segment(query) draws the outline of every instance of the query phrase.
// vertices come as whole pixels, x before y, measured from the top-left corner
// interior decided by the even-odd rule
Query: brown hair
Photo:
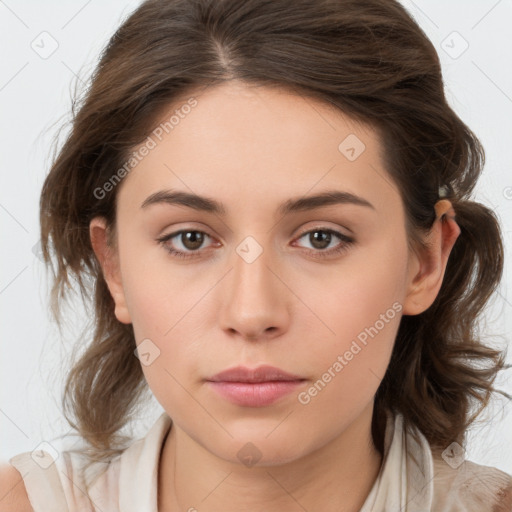
[[[389,367],[376,394],[373,427],[375,444],[380,447],[385,409],[402,413],[407,422],[417,427],[433,446],[446,446],[454,440],[462,441],[467,428],[489,401],[497,372],[505,366],[503,353],[485,345],[476,331],[477,320],[502,277],[503,247],[498,220],[490,209],[470,199],[484,162],[484,151],[476,137],[449,106],[444,95],[440,63],[434,47],[404,8],[395,0],[147,0],[127,18],[108,43],[84,97],[75,103],[72,130],[56,158],[42,189],[40,206],[42,252],[53,270],[52,307],[57,320],[71,275],[76,278],[84,301],[93,296],[95,317],[94,336],[69,373],[62,399],[66,418],[91,447],[90,458],[105,459],[123,449],[119,432],[126,425],[147,387],[138,358],[134,356],[135,343],[132,326],[119,323],[114,314],[114,303],[90,244],[89,223],[94,216],[104,216],[110,226],[111,244],[115,245],[116,187],[99,199],[96,193],[130,157],[131,151],[148,136],[163,109],[198,88],[238,79],[248,84],[280,87],[322,101],[377,129],[382,141],[386,169],[400,190],[407,216],[407,230],[411,249],[419,249],[435,218],[434,206],[440,185],[447,185],[461,233],[450,255],[442,287],[434,303],[423,314],[402,317]]]

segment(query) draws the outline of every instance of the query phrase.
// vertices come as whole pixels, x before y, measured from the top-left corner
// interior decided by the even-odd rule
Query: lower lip
[[[241,406],[256,407],[261,407],[269,405],[275,402],[282,397],[295,391],[304,381],[302,380],[294,381],[274,381],[254,383],[234,382],[220,381],[222,382],[207,381],[215,391],[233,403]]]

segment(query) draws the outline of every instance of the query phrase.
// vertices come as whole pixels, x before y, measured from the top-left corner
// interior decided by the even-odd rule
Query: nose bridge
[[[263,295],[269,294],[268,288],[272,286],[269,278],[272,274],[268,268],[272,265],[270,250],[267,243],[264,248],[254,237],[250,236],[243,240],[236,248],[236,255],[233,259],[233,291],[238,294],[241,294],[241,298],[248,295],[255,295],[255,299],[261,299]]]
[[[284,292],[284,286],[271,269],[276,266],[271,249],[260,244],[256,238],[248,235],[236,248],[232,260],[232,268],[228,278],[228,282],[220,316],[222,327],[232,332],[236,331],[242,336],[248,338],[257,338],[261,336],[267,336],[271,332],[281,331],[288,320],[287,309],[287,301]]]

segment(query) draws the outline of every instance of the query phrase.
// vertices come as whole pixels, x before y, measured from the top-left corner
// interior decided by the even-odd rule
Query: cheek
[[[345,340],[354,338],[366,328],[371,326],[397,302],[403,302],[406,285],[407,251],[406,240],[397,235],[391,243],[388,238],[381,237],[366,247],[351,254],[336,267],[332,267],[322,278],[325,283],[321,286],[312,278],[303,291],[317,290],[310,299],[314,304],[319,317],[323,319],[331,331],[331,337]],[[394,315],[396,308],[390,310],[390,315]]]
[[[190,383],[196,380],[197,364],[201,359],[198,343],[193,340],[193,320],[197,319],[190,310],[195,301],[186,287],[178,296],[175,291],[161,285],[154,285],[155,280],[134,280],[131,284],[137,292],[130,295],[130,305],[134,333],[137,345],[147,347],[150,354],[155,354],[150,363],[145,365],[143,349],[138,348],[143,372],[148,385],[157,401],[168,411],[191,410],[190,395],[183,390],[190,388]]]
[[[311,364],[317,371],[318,384],[312,394],[318,393],[317,406],[329,407],[328,403],[333,400],[341,404],[364,404],[373,397],[387,369],[402,314],[403,293],[405,285],[406,245],[402,240],[392,244],[382,243],[377,247],[341,270],[333,273],[322,293],[312,297],[318,315],[328,329],[323,327],[322,343],[311,355]]]
[[[317,350],[309,352],[308,359],[310,367],[314,372],[310,386],[297,399],[315,417],[330,417],[335,425],[343,424],[349,418],[357,417],[372,400],[385,374],[391,355],[401,316],[401,302],[374,302],[366,301],[364,305],[353,302],[337,302],[345,305],[331,325],[337,335],[326,336]]]
[[[149,258],[134,251],[127,255],[123,263],[125,272],[123,278],[126,303],[131,317],[134,334],[137,345],[144,343],[139,352],[143,371],[149,386],[158,400],[173,403],[181,398],[179,382],[186,385],[186,381],[193,379],[198,371],[197,364],[201,359],[200,331],[205,330],[201,328],[201,319],[205,317],[208,301],[203,299],[206,290],[215,283],[215,276],[207,279],[211,284],[206,283],[204,273],[201,278],[196,274],[188,276],[189,271],[177,270],[170,272],[170,265],[162,258],[150,265],[144,264]],[[143,350],[151,355],[151,364],[145,364],[141,354]]]
[[[173,266],[168,260],[164,249],[160,247],[147,247],[148,241],[141,241],[138,247],[125,247],[124,258],[121,263],[122,269],[125,299],[132,321],[137,340],[144,337],[159,339],[164,339],[186,313],[197,294],[196,288],[201,287],[201,282],[193,275],[187,276],[187,271],[183,271],[184,267],[173,270]]]

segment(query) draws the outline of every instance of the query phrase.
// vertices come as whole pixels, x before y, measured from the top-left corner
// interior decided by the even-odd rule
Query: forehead
[[[377,133],[369,126],[356,121],[337,109],[317,100],[282,89],[247,85],[234,81],[201,90],[196,94],[185,95],[162,112],[159,120],[147,139],[133,150],[141,154],[144,145],[151,147],[129,173],[119,191],[119,202],[140,206],[149,195],[164,189],[176,189],[216,197],[224,203],[234,203],[262,209],[267,204],[281,203],[288,198],[335,188],[365,197],[378,207],[389,199],[385,194],[397,196],[398,191],[383,167],[380,142]]]

